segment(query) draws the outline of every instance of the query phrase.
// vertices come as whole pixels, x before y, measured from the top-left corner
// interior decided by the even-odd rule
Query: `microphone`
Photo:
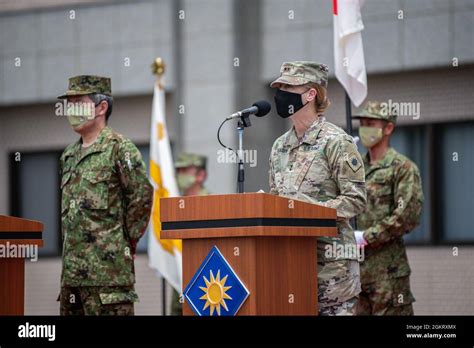
[[[252,114],[258,117],[262,117],[266,115],[270,112],[271,108],[271,105],[266,101],[262,100],[257,102],[256,102],[250,107],[237,112],[233,114],[226,118],[226,120],[230,120],[236,118],[242,117],[243,115],[248,114],[248,115]]]

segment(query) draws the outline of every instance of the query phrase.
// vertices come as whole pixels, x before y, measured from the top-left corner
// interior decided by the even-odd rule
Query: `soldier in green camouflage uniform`
[[[206,168],[207,158],[201,155],[190,153],[182,153],[177,158],[175,162],[175,166],[177,174],[177,179],[178,187],[182,196],[205,195],[210,194],[204,186],[204,183],[207,177],[207,170]]]
[[[325,65],[312,62],[291,62],[282,64],[281,76],[271,84],[271,88],[278,88],[275,99],[278,114],[282,117],[291,117],[293,125],[291,129],[276,140],[273,145],[270,157],[270,193],[337,209],[337,222],[338,236],[318,238],[317,252],[318,268],[318,306],[320,315],[354,315],[357,307],[357,297],[360,291],[359,266],[356,253],[339,253],[335,251],[350,245],[354,251],[356,247],[353,231],[348,220],[365,209],[366,195],[364,180],[364,169],[361,157],[352,138],[340,128],[325,120],[323,113],[329,104],[326,94],[328,78],[328,69]]]
[[[134,303],[139,299],[134,290],[135,277],[134,266],[135,249],[148,224],[152,203],[153,189],[147,178],[146,168],[138,149],[130,140],[115,132],[106,125],[112,106],[110,79],[97,76],[77,76],[69,79],[69,91],[57,98],[67,98],[68,103],[93,103],[93,115],[84,115],[82,111],[72,108],[68,110],[68,120],[81,138],[67,147],[60,158],[61,194],[61,210],[63,253],[60,300],[60,315],[134,315]]]
[[[388,106],[377,102],[368,102],[361,115],[353,117],[361,119],[360,136],[363,145],[369,149],[364,159],[368,203],[365,211],[357,217],[357,226],[360,231],[355,231],[359,244],[365,245],[365,259],[361,264],[361,278],[362,288],[358,314],[363,315],[412,315],[414,298],[410,290],[409,280],[410,270],[402,236],[414,229],[419,224],[423,201],[420,173],[416,165],[406,157],[396,152],[388,143],[396,122],[396,116],[384,108]]]
[[[177,158],[175,162],[175,166],[177,174],[177,179],[178,187],[182,196],[205,195],[209,194],[208,190],[204,187],[204,183],[207,177],[206,165],[207,161],[207,157],[201,155],[190,153],[182,153]],[[176,290],[173,290],[171,310],[171,315],[182,315],[182,298]]]

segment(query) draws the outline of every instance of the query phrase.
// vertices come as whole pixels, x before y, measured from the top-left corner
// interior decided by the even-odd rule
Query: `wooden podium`
[[[162,225],[161,239],[183,239],[183,287],[187,285],[213,246],[218,248],[250,293],[237,314],[242,315],[317,315],[317,268],[316,245],[318,236],[333,236],[337,234],[335,209],[263,193],[236,194],[164,198],[160,199],[160,213]],[[183,315],[195,314],[186,302],[183,306]]]
[[[3,257],[10,254],[13,249],[18,250],[18,246],[25,245],[36,245],[39,247],[43,246],[42,236],[43,226],[41,222],[0,215],[0,247],[5,251],[4,255],[0,255],[0,315],[24,315],[24,285],[25,281],[24,276],[24,258],[18,257]],[[6,250],[7,248],[11,250],[7,254]]]

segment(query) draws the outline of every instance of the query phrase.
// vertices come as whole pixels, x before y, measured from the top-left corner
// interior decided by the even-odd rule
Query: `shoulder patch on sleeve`
[[[354,153],[352,153],[348,155],[347,162],[349,166],[352,170],[354,173],[358,171],[362,167],[362,163],[361,162],[358,158],[360,156],[358,156]]]
[[[353,146],[349,146],[346,150],[348,151],[344,155],[342,165],[342,175],[351,181],[358,182],[365,182],[365,174],[364,165],[361,157],[359,153],[352,143],[351,145]]]

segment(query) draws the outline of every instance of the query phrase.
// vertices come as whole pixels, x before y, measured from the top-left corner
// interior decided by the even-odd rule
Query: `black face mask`
[[[291,116],[297,112],[307,104],[307,103],[303,105],[301,99],[301,95],[307,92],[307,91],[300,94],[286,91],[279,90],[277,90],[274,98],[277,111],[278,115],[283,118],[287,118]]]

